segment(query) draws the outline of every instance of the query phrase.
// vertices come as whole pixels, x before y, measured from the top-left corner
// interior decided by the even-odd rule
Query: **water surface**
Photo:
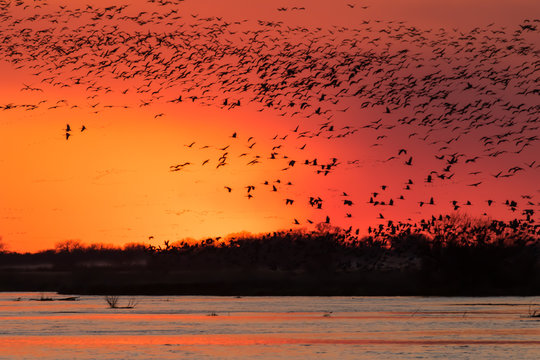
[[[64,296],[53,294],[24,293],[0,293],[0,358],[83,359],[179,359],[235,359],[239,358],[262,359],[318,358],[333,359],[386,359],[390,358],[459,359],[540,359],[540,319],[526,317],[529,312],[540,307],[540,297],[455,298],[415,297],[260,297],[142,296],[134,298],[137,303],[134,309],[110,309],[102,296],[82,296],[76,301],[36,301],[42,297],[57,299]],[[127,304],[130,297],[120,297],[120,306]]]

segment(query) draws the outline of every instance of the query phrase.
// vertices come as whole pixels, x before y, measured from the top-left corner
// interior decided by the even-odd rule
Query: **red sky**
[[[524,209],[538,210],[538,93],[534,93],[538,75],[538,24],[530,16],[540,11],[538,1],[399,1],[261,1],[187,1],[159,6],[157,2],[123,1],[129,6],[115,14],[106,1],[68,1],[24,2],[0,9],[0,71],[4,77],[0,85],[0,237],[11,251],[36,251],[70,239],[90,243],[163,242],[248,231],[257,233],[282,229],[308,227],[329,217],[334,225],[361,229],[389,219],[404,220],[454,212],[453,199],[464,213],[501,219],[521,217]],[[264,82],[280,87],[257,98],[254,90]],[[430,95],[449,93],[417,110],[429,96],[422,92],[427,81]],[[393,207],[369,204],[374,192],[380,193],[373,201],[394,201]],[[323,198],[322,210],[309,205],[310,196]],[[368,58],[371,62],[352,76],[352,69]],[[313,45],[309,59],[295,51]],[[317,173],[321,164],[332,164],[329,174]],[[515,212],[503,203],[508,199],[518,202]],[[327,86],[333,70],[340,84]],[[182,170],[171,172],[169,167],[186,163]],[[242,64],[232,48],[247,56]],[[82,39],[67,53],[72,38]],[[414,77],[418,84],[399,87]],[[255,186],[250,200],[246,196],[249,185]],[[406,93],[411,96],[410,106],[403,106]],[[66,141],[66,124],[71,125],[70,138]],[[427,75],[444,76],[439,80],[425,79]],[[303,163],[317,158],[318,167]],[[363,82],[366,92],[354,95]],[[277,71],[263,77],[265,67]],[[287,70],[297,68],[304,71],[288,75]],[[224,154],[226,165],[216,168]],[[411,178],[412,190],[403,190]],[[183,102],[170,102],[182,94]],[[121,17],[138,16],[139,22]]]

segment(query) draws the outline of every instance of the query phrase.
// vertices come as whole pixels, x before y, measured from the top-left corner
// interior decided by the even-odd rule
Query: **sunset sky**
[[[0,1],[0,227],[1,240],[11,251],[38,251],[67,240],[120,245],[134,242],[157,243],[243,232],[259,233],[284,229],[310,229],[329,218],[331,224],[366,232],[367,227],[391,220],[410,221],[456,211],[476,216],[505,220],[524,217],[524,210],[536,211],[532,217],[538,219],[540,167],[538,78],[540,70],[539,1],[435,1],[431,0],[267,1],[227,0],[117,1],[112,9],[109,1]],[[321,209],[309,200],[321,198]]]

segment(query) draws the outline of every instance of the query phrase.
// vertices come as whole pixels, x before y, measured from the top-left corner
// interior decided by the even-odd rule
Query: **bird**
[[[537,94],[534,64],[538,56],[537,45],[525,39],[538,31],[537,25],[527,21],[508,28],[479,27],[468,32],[443,26],[437,31],[384,20],[358,22],[354,28],[291,27],[287,22],[259,21],[241,31],[236,28],[242,23],[227,22],[218,17],[206,18],[193,13],[187,21],[165,0],[151,1],[156,5],[151,12],[130,15],[121,7],[88,6],[79,11],[68,6],[54,12],[35,7],[35,19],[45,19],[52,24],[67,23],[61,34],[51,25],[37,31],[21,28],[21,24],[35,20],[30,17],[23,21],[0,12],[0,20],[3,24],[3,58],[13,66],[32,73],[35,80],[54,88],[85,91],[88,104],[71,104],[71,98],[32,104],[1,104],[2,111],[17,109],[57,111],[68,104],[98,112],[117,106],[102,102],[105,97],[128,95],[141,108],[180,108],[187,98],[201,106],[213,106],[220,112],[248,103],[259,111],[273,111],[294,120],[294,124],[275,137],[268,146],[261,140],[256,147],[251,136],[243,148],[245,156],[254,156],[241,165],[259,165],[267,160],[262,156],[256,159],[256,149],[274,147],[269,158],[281,168],[302,172],[302,168],[317,167],[310,176],[338,174],[342,167],[322,160],[328,149],[311,146],[311,141],[334,141],[338,150],[338,142],[348,137],[375,131],[380,147],[395,134],[406,139],[399,144],[398,156],[405,155],[401,160],[392,162],[395,167],[413,166],[413,151],[424,146],[435,155],[429,159],[443,166],[412,187],[411,179],[404,188],[412,193],[428,186],[460,184],[475,187],[493,182],[494,186],[511,186],[512,177],[539,169],[535,161],[525,157],[536,149],[538,128],[533,119],[538,110],[533,100]],[[354,109],[377,113],[375,119],[339,124],[332,116],[342,112],[352,115]],[[499,159],[504,156],[504,165],[515,159],[516,163],[490,176],[478,159]],[[303,163],[286,149],[305,150],[307,142],[315,160]],[[229,164],[235,170],[236,147],[231,145],[230,153],[217,161],[216,170]],[[22,91],[45,95],[43,88],[24,84]],[[389,205],[390,201],[374,194],[369,205]],[[311,116],[323,119],[315,124],[298,120]],[[149,30],[142,32],[131,30],[130,22]],[[65,130],[66,141],[72,134],[68,123]],[[230,137],[237,138],[237,131],[225,130]],[[415,154],[415,167],[424,165]],[[170,167],[170,171],[180,171],[181,164]],[[388,159],[388,154],[380,151],[381,160]],[[372,48],[383,49],[381,54],[371,52]],[[399,49],[388,44],[400,41]],[[28,3],[25,11],[32,12],[32,6]],[[467,146],[477,140],[477,147]],[[493,204],[503,203],[494,197]],[[309,206],[322,207],[318,202]],[[346,3],[351,10],[356,5]],[[48,61],[39,61],[45,55]]]
[[[478,182],[474,183],[468,184],[468,186],[475,187],[477,187],[481,184],[483,183],[481,182]]]

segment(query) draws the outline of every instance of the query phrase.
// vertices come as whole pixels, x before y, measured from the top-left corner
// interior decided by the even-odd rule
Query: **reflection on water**
[[[468,298],[365,297],[249,297],[245,298],[223,297],[137,297],[138,305],[133,309],[109,309],[102,296],[81,296],[78,301],[34,301],[41,295],[33,293],[1,293],[0,301],[0,358],[86,359],[103,358],[116,359],[241,358],[274,359],[308,358],[373,359],[404,358],[540,359],[540,320],[526,317],[530,309],[540,309],[540,297]],[[61,298],[54,294],[44,294],[44,297]],[[119,300],[127,303],[128,296]]]

